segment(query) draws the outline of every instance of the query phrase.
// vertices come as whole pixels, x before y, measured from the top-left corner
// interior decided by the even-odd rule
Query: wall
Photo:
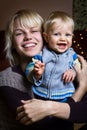
[[[19,9],[25,8],[29,8],[34,10],[36,11],[45,18],[49,13],[50,12],[56,10],[62,10],[68,12],[72,17],[72,6],[73,0],[0,0],[0,30],[6,29],[5,28],[6,24],[9,18],[13,13]]]

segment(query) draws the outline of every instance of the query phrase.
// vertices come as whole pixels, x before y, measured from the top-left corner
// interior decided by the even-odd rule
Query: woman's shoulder
[[[11,66],[1,71],[0,72],[0,77],[4,77],[2,76],[6,77],[10,77],[8,76],[12,77],[14,75],[18,76],[22,76],[23,74],[22,70],[21,69],[17,64],[16,66],[12,66],[11,68]]]
[[[1,71],[0,72],[0,79],[2,77],[6,78],[4,77],[8,78],[12,78],[14,74],[15,75],[17,76],[19,74],[17,72],[13,71],[12,67],[9,67]]]
[[[21,74],[21,70],[18,70],[18,67],[14,68],[16,67],[9,67],[4,70],[0,72],[0,87],[3,86],[8,86],[12,88],[18,89],[22,91],[27,92],[29,90],[30,92],[31,87],[28,87],[32,85],[28,82],[27,78],[26,78]]]
[[[13,67],[9,67],[4,70],[0,72],[0,86],[10,86],[14,87],[18,86],[18,85],[23,83],[24,79],[23,81],[23,76],[20,74],[16,72],[18,71],[14,71]]]
[[[11,71],[11,67],[9,67],[5,69],[1,71],[0,70],[0,75],[4,75],[10,72]]]
[[[14,79],[16,78],[17,80],[18,75],[17,77],[17,73],[13,72],[12,67],[10,67],[6,68],[6,69],[1,71],[0,74],[0,86],[5,86],[12,85],[13,82],[14,84]]]
[[[11,77],[12,77],[12,71],[11,67],[9,67],[4,70],[0,71],[0,81],[1,83],[1,79],[2,81]]]

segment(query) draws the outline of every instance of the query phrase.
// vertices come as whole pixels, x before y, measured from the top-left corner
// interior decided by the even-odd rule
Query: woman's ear
[[[46,42],[48,42],[48,36],[46,32],[43,32],[43,36]]]

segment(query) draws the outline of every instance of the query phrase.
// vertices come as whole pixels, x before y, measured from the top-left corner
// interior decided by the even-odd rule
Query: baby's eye
[[[67,33],[66,36],[72,36],[72,34]]]
[[[59,36],[61,34],[57,33],[54,33],[55,36]]]

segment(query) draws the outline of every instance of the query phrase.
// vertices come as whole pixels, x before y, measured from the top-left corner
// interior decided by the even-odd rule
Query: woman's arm
[[[17,108],[17,120],[18,120],[22,123],[26,125],[27,125],[40,120],[48,116],[54,116],[60,118],[69,120],[73,122],[83,122],[87,121],[87,96],[83,96],[85,97],[79,102],[74,102],[75,99],[75,101],[80,100],[77,98],[79,97],[75,95],[72,100],[67,103],[63,103],[51,101],[47,101],[39,100],[35,99],[26,101],[22,101],[23,105]],[[79,57],[80,60],[82,64],[82,69],[80,70],[79,71],[77,67],[76,69],[78,77],[79,85],[79,90],[85,89],[83,90],[87,91],[87,79],[86,81],[87,75],[87,62],[81,57]],[[78,92],[77,94],[79,94]]]
[[[48,116],[52,116],[65,119],[68,119],[70,114],[70,108],[68,104],[67,103],[63,103],[52,101],[47,101],[35,99],[30,100],[24,101],[22,100],[23,105],[17,108],[17,118],[15,119],[20,120],[20,122],[26,125],[28,125],[40,120],[43,119]]]
[[[70,121],[77,123],[86,123],[87,121],[87,92],[83,97],[81,101],[74,103],[76,102],[70,102],[68,103],[70,107],[70,115],[68,119]]]
[[[40,120],[43,119],[48,116],[52,116],[67,120],[72,122],[81,123],[87,122],[87,94],[86,94],[83,99],[82,101],[78,102],[74,103],[76,102],[63,103],[51,101],[44,101],[35,99],[33,100],[23,101],[24,105],[18,108],[17,111],[18,112],[17,119],[18,120],[22,123],[26,125],[28,125]]]
[[[79,60],[81,63],[81,69],[77,66],[75,66],[75,69],[77,73],[77,79],[79,84],[76,90],[76,91],[72,97],[73,98],[75,102],[80,101],[84,95],[87,91],[87,63],[85,59],[84,61],[84,58],[80,56],[78,56]]]

